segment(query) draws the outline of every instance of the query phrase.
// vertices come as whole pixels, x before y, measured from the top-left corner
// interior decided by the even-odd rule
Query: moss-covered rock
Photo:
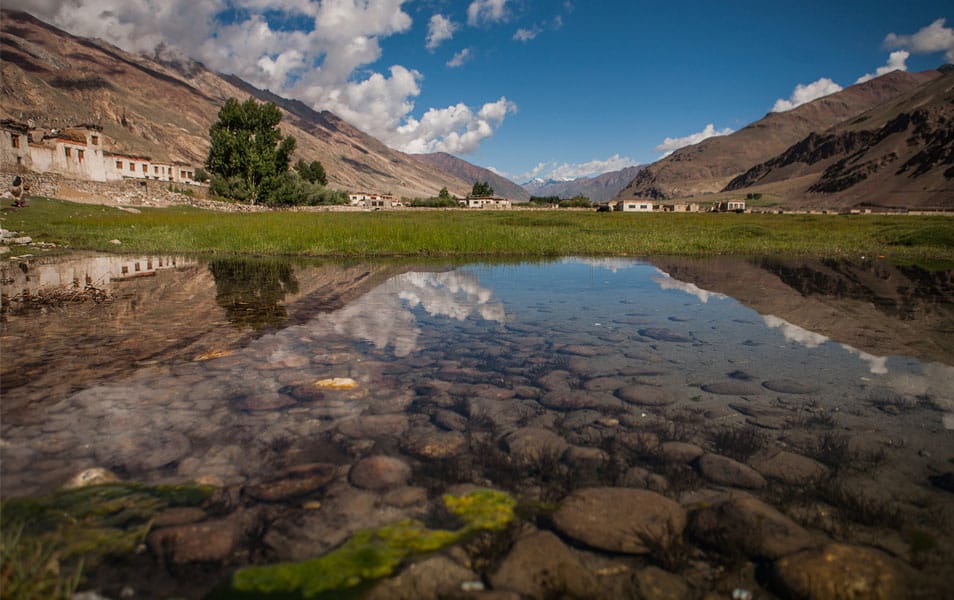
[[[320,557],[300,562],[245,568],[236,572],[223,596],[232,597],[255,597],[270,596],[300,598],[312,598],[332,594],[338,597],[349,590],[357,591],[370,582],[391,575],[405,559],[413,555],[437,551],[460,540],[467,535],[479,531],[504,529],[514,517],[515,500],[507,494],[493,490],[478,490],[462,496],[444,495],[443,500],[449,511],[462,520],[462,526],[456,530],[429,529],[417,520],[406,520],[383,527],[358,532],[342,546]]]

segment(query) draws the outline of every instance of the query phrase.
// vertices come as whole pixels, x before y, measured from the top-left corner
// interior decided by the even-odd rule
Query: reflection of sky
[[[788,322],[774,315],[763,315],[762,318],[767,326],[774,329],[779,329],[787,341],[798,343],[808,348],[816,348],[827,342],[829,338],[820,334],[810,331]]]
[[[379,351],[391,346],[396,357],[404,357],[417,350],[420,331],[413,309],[419,307],[433,317],[445,317],[462,321],[473,315],[487,321],[504,322],[506,315],[502,304],[492,301],[492,291],[481,286],[476,275],[460,271],[437,273],[413,272],[396,276],[340,310],[323,317],[333,328],[336,333],[371,342]]]

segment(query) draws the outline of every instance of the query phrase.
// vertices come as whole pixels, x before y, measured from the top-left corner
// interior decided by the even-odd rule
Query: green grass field
[[[363,257],[504,257],[696,255],[726,254],[837,257],[884,256],[897,261],[954,261],[954,218],[946,216],[860,216],[737,214],[650,214],[512,210],[506,212],[424,211],[356,213],[310,212],[223,213],[188,208],[142,209],[139,215],[108,207],[34,198],[25,209],[2,208],[0,220],[3,227],[65,248],[117,252],[177,252],[201,255],[244,254],[286,256]]]

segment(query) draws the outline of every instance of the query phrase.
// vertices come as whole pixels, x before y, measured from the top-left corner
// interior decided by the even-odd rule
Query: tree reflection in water
[[[229,322],[238,327],[248,327],[254,329],[260,329],[270,326],[282,324],[287,318],[286,308],[281,304],[286,294],[299,292],[299,285],[289,261],[272,259],[233,258],[211,260],[208,267],[214,278],[216,286],[216,303],[225,309]]]

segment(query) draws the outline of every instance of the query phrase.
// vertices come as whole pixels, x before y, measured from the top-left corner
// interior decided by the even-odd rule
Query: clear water
[[[804,516],[810,505],[780,507],[786,486],[777,482],[755,493],[831,539],[875,545],[923,569],[904,537],[913,529],[931,531],[939,541],[953,538],[954,496],[938,482],[954,465],[954,275],[868,261],[823,263],[769,259],[567,259],[545,263],[449,265],[295,263],[228,259],[206,263],[181,257],[91,257],[3,266],[1,490],[4,498],[49,493],[84,469],[103,466],[123,478],[152,483],[197,480],[237,488],[267,480],[282,468],[315,461],[339,465],[336,482],[307,496],[328,501],[330,524],[311,514],[312,527],[339,540],[363,526],[426,512],[440,492],[462,483],[499,486],[522,498],[554,502],[580,487],[633,485],[629,469],[643,466],[668,480],[660,491],[687,505],[735,487],[712,481],[691,465],[676,470],[653,460],[652,448],[624,448],[625,433],[642,432],[745,460],[781,449],[818,460],[874,505],[902,518],[882,526],[825,496],[816,502],[842,514],[848,529]],[[366,514],[355,508],[345,518],[332,510],[358,492],[348,481],[348,466],[374,453],[398,457],[413,471],[399,487],[419,503],[389,501],[395,490],[376,495]],[[555,464],[528,464],[513,432],[547,428],[564,440]],[[281,531],[284,516],[263,537],[275,561],[321,553],[333,544],[304,546]],[[750,431],[751,448],[732,448],[724,432]],[[315,382],[335,377],[355,380],[351,389],[315,388]],[[654,399],[634,402],[626,388]]]

